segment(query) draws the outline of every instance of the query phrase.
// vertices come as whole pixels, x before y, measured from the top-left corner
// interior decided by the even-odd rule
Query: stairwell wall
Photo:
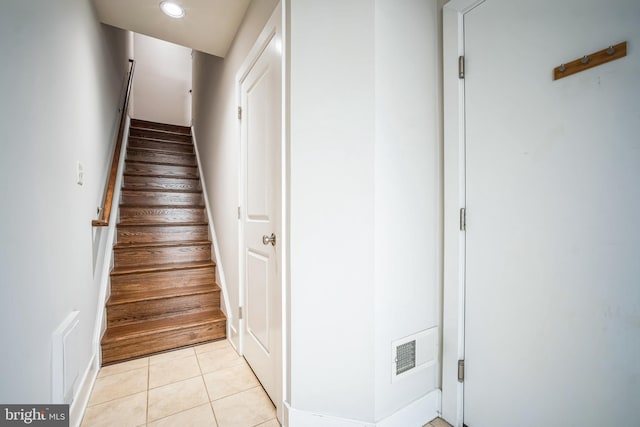
[[[224,270],[230,307],[238,307],[239,286],[238,267],[238,225],[237,213],[239,185],[239,174],[238,167],[240,146],[237,123],[237,98],[235,76],[242,63],[277,4],[277,0],[253,0],[249,6],[232,44],[225,58],[217,57],[200,52],[194,51],[193,66],[193,128],[201,165],[201,178],[205,183],[208,199],[211,204],[212,219],[220,246],[220,259],[215,260]],[[230,330],[229,340],[237,347],[239,327],[237,313],[226,313]]]
[[[183,46],[136,33],[134,37],[134,54],[136,62],[136,69],[133,88],[133,96],[132,117],[139,119],[185,126],[191,126],[191,105],[192,101],[190,91],[192,87],[192,64],[191,49]]]
[[[79,310],[78,334],[80,345],[70,357],[77,361],[78,376],[76,387],[96,356],[93,343],[100,280],[104,266],[105,233],[100,229],[91,227],[91,220],[96,218],[96,207],[101,205],[119,119],[118,109],[130,57],[128,32],[99,23],[92,2],[85,0],[58,2],[26,0],[4,4],[0,20],[0,52],[4,58],[0,74],[0,137],[2,153],[0,157],[0,195],[3,207],[0,211],[0,284],[2,291],[0,302],[0,337],[3,347],[0,357],[0,403],[41,403],[52,402],[52,333],[71,311]],[[77,161],[84,166],[84,184],[76,184]]]

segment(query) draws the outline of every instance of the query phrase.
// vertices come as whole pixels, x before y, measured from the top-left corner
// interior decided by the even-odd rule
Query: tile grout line
[[[194,348],[194,352],[196,355],[196,359],[201,375],[202,380],[204,384],[206,392],[207,392],[208,402],[212,412],[214,419],[215,425],[219,427],[219,425],[215,411],[213,407],[213,402],[206,382],[204,379],[204,375],[197,352],[196,352]],[[203,354],[206,353],[205,351]]]
[[[145,422],[145,426],[147,426],[149,422],[149,407],[150,391],[149,387],[150,383],[150,356],[147,360],[147,386],[146,395]]]

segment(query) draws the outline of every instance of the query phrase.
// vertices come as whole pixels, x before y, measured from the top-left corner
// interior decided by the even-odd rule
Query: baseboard
[[[216,270],[219,280],[219,285],[222,291],[222,294],[224,307],[222,307],[227,317],[227,324],[230,325],[232,318],[232,314],[226,284],[226,279],[224,274],[224,270],[220,261],[220,251],[214,224],[212,218],[211,206],[208,199],[208,195],[205,182],[202,176],[200,174],[200,181],[204,198],[212,244],[214,251],[214,260],[216,263]],[[191,127],[191,134],[199,172],[201,174],[203,170],[197,144],[195,133],[192,125]]]
[[[91,392],[99,371],[98,356],[94,353],[82,378],[77,392],[70,406],[70,427],[79,427],[87,407]]]
[[[436,389],[408,405],[391,415],[376,423],[376,427],[396,427],[400,426],[413,427],[421,427],[438,416],[440,411],[441,394],[441,390]]]
[[[288,402],[284,402],[284,427],[400,427],[421,427],[438,416],[441,399],[441,391],[437,389],[418,399],[391,415],[375,423],[361,421],[330,416],[303,411],[291,407]]]
[[[285,402],[285,413],[288,413],[288,417],[285,417],[285,427],[376,427],[376,425],[374,424],[361,421],[323,415],[299,410],[289,406],[288,402]]]

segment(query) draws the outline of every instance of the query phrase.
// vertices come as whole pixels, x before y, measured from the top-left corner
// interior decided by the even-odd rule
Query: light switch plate
[[[77,164],[77,168],[76,172],[77,178],[77,184],[81,186],[83,185],[84,177],[84,171],[82,163],[78,161]]]

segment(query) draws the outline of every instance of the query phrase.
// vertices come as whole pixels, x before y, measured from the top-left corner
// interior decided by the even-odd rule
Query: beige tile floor
[[[141,427],[280,427],[275,417],[275,408],[244,359],[235,353],[228,341],[224,340],[113,365],[102,368],[95,383],[81,427]],[[441,419],[435,419],[423,427],[452,427]]]
[[[422,427],[452,427],[452,426],[442,419],[440,418],[436,418],[429,423]]]
[[[158,427],[279,427],[273,405],[244,359],[236,354],[228,342],[224,340],[113,365],[102,368],[95,383],[81,427],[137,427],[141,426]]]

